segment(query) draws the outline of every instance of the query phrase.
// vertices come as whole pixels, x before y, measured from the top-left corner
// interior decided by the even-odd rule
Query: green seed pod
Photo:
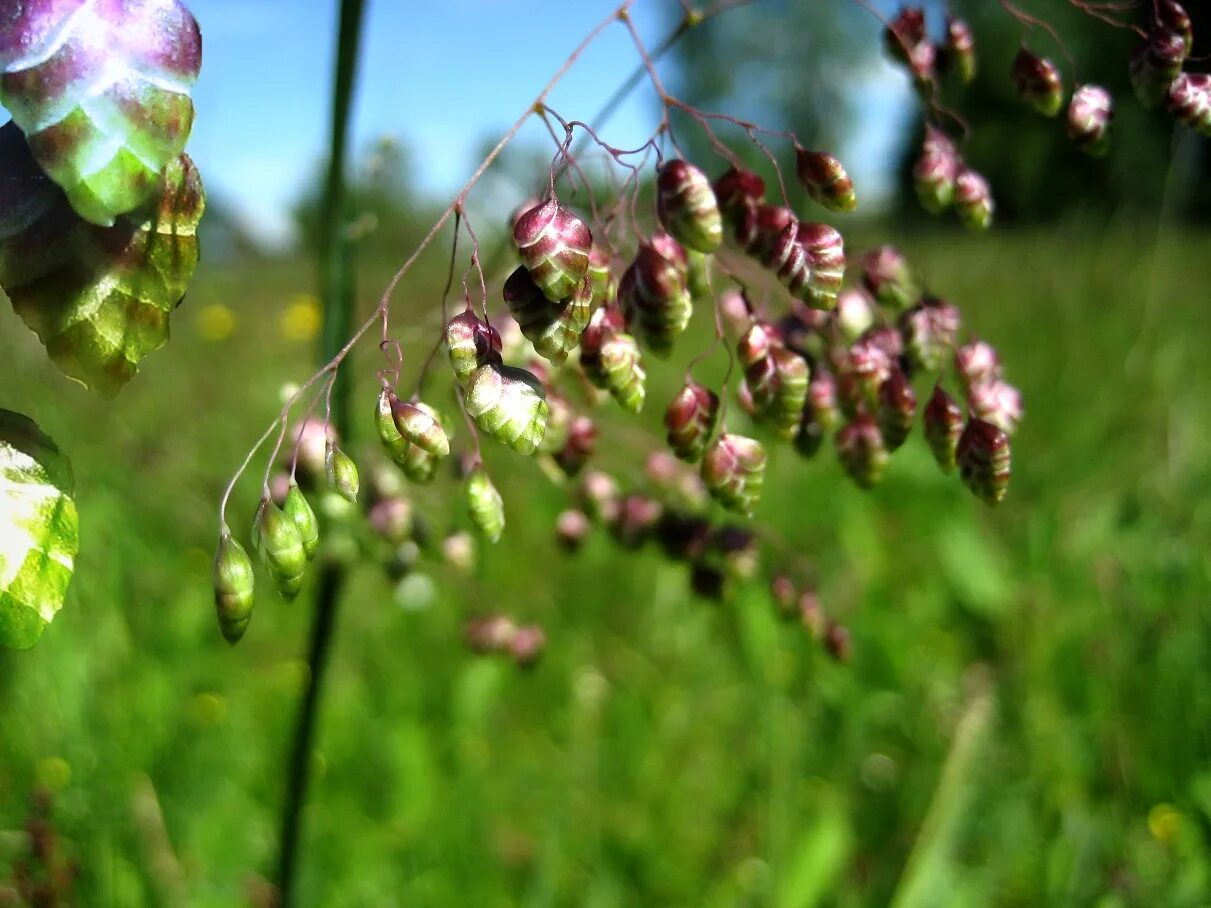
[[[906,309],[918,299],[920,292],[907,260],[899,250],[889,244],[872,249],[862,260],[862,281],[864,286],[879,303],[897,311]]]
[[[213,572],[214,599],[221,632],[229,644],[234,645],[242,638],[250,620],[254,603],[254,573],[252,563],[244,549],[231,535],[228,529],[224,528],[217,549]]]
[[[579,342],[592,314],[593,291],[591,277],[585,277],[569,297],[557,302],[551,302],[534,282],[525,267],[521,266],[515,270],[505,282],[503,296],[512,316],[537,353],[556,365],[561,365]]]
[[[800,295],[812,308],[827,310],[835,308],[845,273],[847,260],[844,249],[844,241],[840,232],[828,225],[816,223],[798,225],[797,240],[805,251],[809,271],[805,287],[806,293]]]
[[[562,207],[552,198],[536,206],[518,218],[514,226],[514,241],[523,263],[534,282],[551,302],[557,302],[570,296],[584,279],[589,267],[589,255],[592,248],[592,235],[587,225],[571,211]]]
[[[668,442],[674,453],[680,459],[691,463],[699,461],[705,451],[707,443],[717,424],[720,410],[719,396],[707,388],[692,381],[688,381],[666,409],[665,420]]]
[[[893,365],[890,376],[881,385],[878,393],[877,412],[877,423],[885,445],[889,451],[894,451],[901,447],[909,435],[916,411],[916,398],[912,388],[899,365]]]
[[[749,516],[759,499],[764,479],[766,456],[763,446],[755,439],[724,432],[708,447],[702,461],[701,476],[710,494],[726,508]]]
[[[500,352],[502,348],[502,339],[497,331],[477,318],[473,312],[466,310],[450,320],[445,329],[445,339],[453,370],[460,387],[465,387],[472,373],[480,366],[488,362],[500,362]]]
[[[709,180],[701,170],[683,160],[675,159],[666,162],[657,171],[657,206],[659,219],[665,230],[683,246],[704,253],[714,252],[722,243],[722,218],[717,198]]]
[[[352,459],[334,444],[329,444],[326,456],[326,466],[329,485],[335,491],[351,503],[356,503],[358,494],[360,482],[359,473],[356,465]]]
[[[1019,97],[1044,116],[1053,117],[1060,111],[1063,103],[1063,84],[1058,68],[1051,60],[1037,56],[1024,47],[1019,50],[1013,63],[1011,75]]]
[[[657,355],[666,355],[671,349],[675,337],[685,330],[693,313],[692,299],[687,283],[688,262],[686,252],[670,234],[658,233],[649,240],[640,242],[634,262],[627,269],[620,280],[618,294],[628,329],[632,331]]]
[[[505,523],[505,518],[502,498],[482,465],[476,465],[468,474],[464,483],[464,494],[471,520],[478,531],[489,541],[494,543],[500,539]]]
[[[978,68],[974,37],[970,27],[964,20],[948,17],[946,38],[942,50],[940,62],[948,73],[953,74],[961,85],[968,85],[974,80]]]
[[[592,291],[592,303],[597,306],[605,306],[614,302],[616,294],[616,282],[610,269],[610,259],[607,253],[599,246],[595,244],[590,252],[588,274]]]
[[[835,441],[838,456],[844,468],[856,485],[863,489],[871,489],[880,481],[887,464],[889,456],[878,427],[872,418],[865,414],[861,414],[840,429]]]
[[[923,208],[931,214],[938,214],[950,207],[954,199],[956,179],[961,166],[957,148],[947,135],[933,127],[927,127],[920,155],[913,165],[912,174],[915,191]]]
[[[686,253],[687,257],[686,282],[692,301],[701,305],[707,305],[712,302],[712,274],[713,256],[687,248]]]
[[[435,474],[439,458],[405,439],[396,424],[392,406],[393,395],[387,388],[380,393],[376,406],[375,421],[381,441],[395,464],[399,466],[407,477],[414,482],[421,484],[429,482]],[[422,402],[412,405],[425,412],[435,420],[440,422],[440,418],[436,411]]]
[[[646,372],[642,365],[642,357],[638,344],[632,336],[623,332],[617,332],[608,337],[602,345],[600,357],[606,379],[607,389],[623,408],[633,413],[641,412],[645,400],[646,384]]]
[[[314,512],[296,483],[292,480],[285,500],[283,509],[287,516],[292,520],[299,532],[307,559],[312,560],[317,552],[319,544],[319,525]]]
[[[393,420],[403,439],[437,458],[448,456],[450,449],[448,437],[435,410],[419,401],[404,403],[391,393],[390,404]]]
[[[958,441],[963,429],[963,413],[953,398],[937,385],[926,405],[923,416],[924,433],[928,444],[939,466],[944,473],[951,473],[956,468],[956,453]]]
[[[974,418],[969,421],[958,442],[956,456],[961,478],[966,486],[978,497],[991,506],[999,504],[1006,494],[1011,474],[1011,458],[1009,437],[1005,432],[990,423]]]
[[[773,363],[775,376],[775,389],[768,411],[769,417],[779,435],[789,440],[797,434],[803,410],[807,399],[810,374],[808,363],[804,358],[783,346],[776,345],[769,356]]]
[[[300,532],[294,521],[270,498],[265,498],[262,502],[258,521],[259,551],[283,598],[290,602],[296,596],[301,585],[307,561],[307,557]]]
[[[961,222],[969,229],[977,232],[985,230],[991,226],[995,207],[990,187],[986,179],[975,171],[966,168],[957,175],[955,187],[954,206]]]
[[[522,454],[532,454],[544,438],[549,411],[545,390],[537,378],[525,370],[503,365],[488,364],[476,369],[466,387],[465,400],[467,411],[481,430]]]
[[[1145,107],[1153,107],[1165,100],[1175,80],[1181,76],[1183,64],[1189,52],[1189,47],[1183,35],[1168,28],[1159,27],[1154,29],[1132,55],[1129,66],[1129,76],[1137,97]]]
[[[852,212],[858,207],[853,184],[841,162],[831,154],[798,148],[796,154],[796,172],[800,182],[814,200],[829,210],[837,212]]]

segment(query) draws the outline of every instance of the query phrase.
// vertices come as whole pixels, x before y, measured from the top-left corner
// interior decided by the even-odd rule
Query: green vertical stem
[[[353,330],[354,272],[352,248],[346,232],[345,166],[350,108],[355,79],[365,0],[340,0],[337,54],[330,135],[330,150],[321,217],[320,273],[323,319],[319,356],[322,363],[332,360]],[[293,901],[302,812],[307,793],[317,716],[335,628],[337,608],[344,581],[344,567],[329,561],[321,566],[309,643],[307,680],[292,743],[282,818],[278,874],[279,908],[289,908]],[[332,392],[330,417],[339,435],[347,435],[349,416],[349,384],[347,371],[338,372]]]

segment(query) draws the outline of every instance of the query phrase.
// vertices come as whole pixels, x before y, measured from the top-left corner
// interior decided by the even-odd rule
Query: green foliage
[[[119,219],[110,227],[97,227],[76,216],[63,192],[39,170],[19,129],[11,123],[0,129],[0,156],[6,178],[0,182],[0,283],[19,315],[40,338],[51,358],[66,374],[107,395],[115,394],[136,372],[141,359],[167,342],[169,315],[183,297],[198,260],[196,230],[206,200],[198,172],[186,154],[167,167],[158,193],[149,205]]]
[[[51,439],[24,415],[0,409],[0,630],[0,645],[24,649],[34,644],[62,606],[73,571],[79,528],[70,464]]]

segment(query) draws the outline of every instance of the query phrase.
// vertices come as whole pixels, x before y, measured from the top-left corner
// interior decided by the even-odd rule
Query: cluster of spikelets
[[[628,414],[642,411],[648,394],[644,356],[669,357],[700,304],[711,308],[732,329],[740,375],[737,403],[754,421],[807,456],[832,432],[841,462],[860,487],[872,487],[880,478],[889,453],[902,445],[917,414],[912,376],[936,377],[957,358],[966,364],[957,367],[971,415],[967,420],[940,384],[924,414],[926,436],[944,468],[957,468],[969,487],[990,504],[1002,499],[1009,476],[1009,435],[1021,413],[1016,393],[1001,380],[994,356],[981,345],[955,350],[960,323],[954,307],[920,295],[902,259],[892,249],[879,250],[868,259],[862,286],[846,289],[847,261],[843,236],[831,225],[803,221],[788,206],[767,202],[762,178],[735,166],[713,181],[685,160],[667,160],[656,169],[658,232],[636,238],[634,255],[625,261],[552,193],[512,219],[512,241],[520,262],[503,283],[502,296],[510,318],[500,331],[469,303],[444,325],[443,336],[458,401],[478,434],[525,456],[537,456],[550,474],[575,479],[595,453],[598,434],[594,421],[559,390],[561,380],[574,383],[591,404],[612,398]],[[715,528],[701,510],[710,499],[740,516],[752,515],[761,495],[767,459],[765,444],[728,426],[724,395],[689,378],[663,411],[669,447],[692,471],[701,492],[693,513],[677,507],[655,507],[634,495],[577,509],[586,523],[597,519],[628,545],[660,530],[668,540],[680,532],[695,588],[710,593],[748,561],[753,536],[732,527]],[[318,522],[292,471],[258,506],[255,539],[270,576],[285,599],[295,596],[320,540]],[[428,400],[400,398],[386,382],[375,401],[374,422],[385,454],[409,482],[430,483],[451,453],[449,422]],[[717,296],[711,284],[712,258],[727,243],[785,288],[792,309],[778,322],[759,317],[737,289]],[[223,632],[232,643],[242,635],[252,610],[252,560],[224,528],[215,567],[216,598]],[[480,460],[478,442],[474,454],[454,459],[468,519],[481,539],[495,543],[505,531],[505,501]],[[796,147],[796,175],[813,200],[832,212],[852,211],[856,205],[855,189],[840,161],[828,154]],[[327,428],[323,439],[329,486],[350,501],[357,499],[358,471]],[[400,507],[391,495],[370,504],[370,524],[395,533]],[[568,540],[575,515],[560,520]]]
[[[1163,103],[1176,119],[1204,135],[1211,135],[1211,74],[1182,71],[1193,50],[1193,28],[1188,12],[1175,0],[1154,0],[1149,29],[1127,66],[1131,84],[1140,103],[1149,108]],[[976,74],[976,52],[971,30],[963,20],[947,17],[944,41],[936,43],[929,38],[924,10],[918,6],[902,7],[885,29],[885,43],[890,56],[907,68],[921,96],[931,102],[940,89],[942,76],[950,76],[961,85],[969,84]],[[962,223],[974,230],[986,229],[992,222],[995,206],[988,180],[966,164],[955,142],[939,128],[928,127],[912,171],[916,192],[923,207],[934,215],[953,208]],[[1095,84],[1076,85],[1067,103],[1065,123],[1068,136],[1081,151],[1096,158],[1107,154],[1115,105],[1110,91]],[[1010,65],[1010,78],[1019,99],[1045,117],[1055,118],[1064,109],[1065,85],[1059,68],[1053,60],[1039,55],[1022,46]]]

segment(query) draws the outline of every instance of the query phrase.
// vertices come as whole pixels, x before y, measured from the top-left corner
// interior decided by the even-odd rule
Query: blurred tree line
[[[1016,6],[1049,22],[1065,43],[1062,49],[1041,27],[1029,31],[994,0],[951,0],[950,9],[970,22],[976,36],[980,67],[975,83],[965,88],[947,87],[941,101],[959,114],[972,130],[964,152],[970,163],[988,177],[995,190],[1000,222],[1046,221],[1074,213],[1105,216],[1113,212],[1155,210],[1164,203],[1169,214],[1211,218],[1211,181],[1193,178],[1211,172],[1211,143],[1176,125],[1163,110],[1146,110],[1135,100],[1128,78],[1128,60],[1140,39],[1132,30],[1110,26],[1064,2],[1024,0]],[[881,24],[851,0],[763,0],[716,17],[688,34],[674,49],[680,72],[675,84],[679,97],[705,110],[731,112],[789,129],[814,146],[838,150],[863,140],[858,131],[883,112],[864,103],[860,92],[878,70],[882,47]],[[1056,59],[1070,92],[1073,76],[1064,51],[1074,60],[1081,81],[1103,85],[1115,96],[1117,109],[1112,151],[1104,160],[1088,159],[1067,139],[1062,117],[1047,121],[1017,100],[1009,76],[1011,62],[1023,40],[1032,51]],[[923,126],[920,106],[912,100],[898,171],[896,214],[926,219],[914,201],[908,172]],[[1211,51],[1211,0],[1183,0],[1195,23],[1197,56]],[[682,119],[677,124],[679,140],[711,160],[698,129]],[[940,2],[925,2],[933,31],[945,23]],[[1132,12],[1114,14],[1143,26],[1149,2]],[[885,13],[893,13],[897,4],[875,3]],[[751,148],[742,150],[747,160],[760,161]],[[1190,69],[1206,69],[1207,63],[1195,61]]]

